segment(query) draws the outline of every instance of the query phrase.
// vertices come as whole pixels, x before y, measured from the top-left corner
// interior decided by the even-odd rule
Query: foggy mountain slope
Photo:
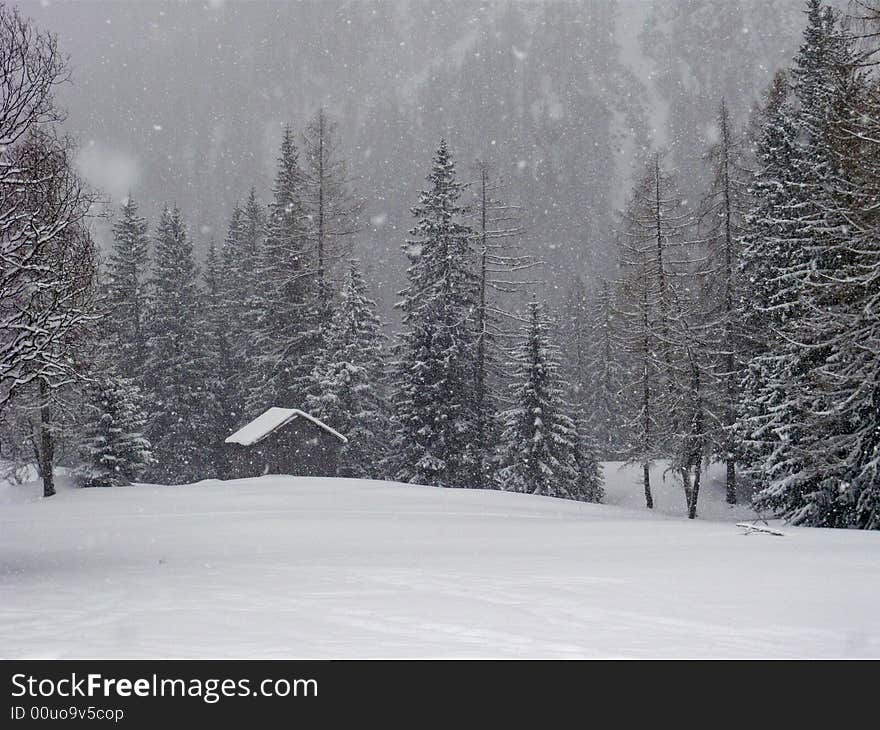
[[[692,150],[705,148],[718,140],[714,121],[721,98],[725,98],[736,125],[745,125],[753,108],[761,100],[777,70],[789,63],[794,46],[791,29],[800,27],[804,13],[803,4],[797,0],[765,0],[761,2],[724,2],[717,0],[682,0],[674,3],[655,1],[646,10],[640,33],[640,47],[647,61],[653,87],[664,106],[666,127],[661,145],[669,148],[682,180],[690,183],[689,195],[699,195],[704,175],[700,158]]]
[[[656,13],[642,2],[511,3],[399,2],[302,3],[178,3],[22,2],[22,11],[56,33],[71,58],[75,79],[59,99],[69,109],[68,129],[82,140],[81,165],[88,178],[117,203],[131,188],[153,226],[163,202],[179,204],[202,252],[210,238],[222,240],[232,207],[254,184],[265,198],[285,122],[299,129],[320,104],[338,118],[342,149],[368,203],[360,245],[383,280],[387,305],[406,265],[399,250],[438,135],[447,135],[463,174],[476,154],[490,158],[510,184],[509,197],[524,206],[527,242],[555,271],[585,273],[609,267],[605,234],[626,188],[636,139],[648,140],[658,100],[669,101],[680,90],[682,114],[669,116],[668,140],[706,128],[715,111],[715,88],[710,82],[696,91],[680,82],[683,65],[699,64],[701,79],[735,78],[718,86],[734,109],[745,110],[767,76],[796,46],[800,23],[787,21],[785,9],[797,2],[660,3],[664,20],[646,33],[633,31]],[[723,11],[725,17],[741,7],[754,32],[724,35],[717,45],[706,41],[706,18]],[[631,56],[633,37],[641,44],[638,56]],[[751,60],[743,69],[731,58]]]

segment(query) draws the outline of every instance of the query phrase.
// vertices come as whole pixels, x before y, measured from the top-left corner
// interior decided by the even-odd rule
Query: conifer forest
[[[841,546],[880,528],[880,3],[875,0],[504,0],[138,3],[2,1],[0,11],[0,484],[15,509],[84,513],[151,497],[174,511],[251,490],[258,507],[279,475],[293,476],[328,512],[376,508],[352,480],[366,480],[397,511],[430,499],[466,516],[495,508],[588,519],[583,534],[618,520],[679,520],[683,531],[724,520],[749,532],[748,545],[777,545],[754,530],[807,540],[833,539],[809,527],[850,529]],[[532,537],[546,551],[569,532]],[[264,511],[280,520],[285,508],[266,502]],[[287,468],[290,449],[309,466]],[[322,655],[320,648],[291,644],[291,651]],[[342,654],[362,654],[355,641]]]

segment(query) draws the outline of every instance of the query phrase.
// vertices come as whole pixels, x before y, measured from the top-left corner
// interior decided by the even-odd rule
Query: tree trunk
[[[475,390],[475,406],[478,416],[477,440],[476,449],[478,460],[475,488],[487,488],[487,466],[484,458],[488,440],[486,416],[486,347],[487,313],[486,309],[487,297],[487,258],[488,254],[487,241],[487,174],[485,168],[481,168],[481,226],[480,235],[482,251],[481,255],[479,289],[479,303],[477,313],[477,332],[478,336]]]
[[[726,463],[726,500],[728,504],[733,505],[737,504],[736,485],[735,461],[731,453],[728,452]]]
[[[324,196],[325,192],[324,153],[324,123],[323,108],[319,112],[318,186],[318,239],[317,244],[319,297],[320,295],[322,305],[326,305],[325,296],[325,209]]]
[[[49,388],[45,380],[41,379],[39,384],[40,406],[40,453],[41,473],[43,484],[43,498],[53,496],[56,492],[54,484],[53,464],[54,460],[54,447],[51,429],[51,414],[49,400]]]
[[[688,519],[695,519],[696,515],[697,502],[699,494],[701,477],[701,472],[700,463],[698,462],[694,467],[694,475],[693,486],[691,492],[690,502],[688,512]]]
[[[644,313],[646,325],[645,345],[644,378],[643,394],[644,430],[645,444],[646,450],[650,448],[651,435],[650,420],[650,391],[648,379],[649,373],[648,355],[649,349],[647,334],[647,309],[645,306]],[[646,507],[653,510],[653,500],[650,487],[650,478],[649,463],[646,461],[643,465],[643,478],[646,502]]]
[[[686,509],[689,509],[692,491],[691,487],[689,466],[682,466],[680,469],[680,474],[682,479],[683,489],[686,501]]]
[[[731,505],[737,504],[736,485],[735,458],[734,454],[735,442],[733,431],[735,420],[735,414],[733,406],[736,396],[733,372],[735,365],[734,355],[730,354],[727,358],[726,394],[727,402],[725,413],[725,426],[727,431],[725,460],[726,468],[726,502]]]
[[[728,438],[726,458],[726,500],[728,504],[736,504],[736,484],[732,429],[734,421],[734,405],[736,394],[734,377],[735,359],[733,351],[733,342],[730,331],[735,314],[733,300],[733,252],[734,241],[732,217],[733,213],[730,172],[730,130],[726,103],[722,98],[720,114],[723,149],[723,185],[725,217],[725,346],[729,350],[726,359],[726,394],[725,425],[728,430]]]

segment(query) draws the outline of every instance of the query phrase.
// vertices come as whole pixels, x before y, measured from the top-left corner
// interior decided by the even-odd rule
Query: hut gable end
[[[347,442],[346,437],[318,419],[300,410],[272,407],[224,440],[230,450],[230,473],[242,476],[253,476],[270,473],[310,476],[335,476],[339,449]]]

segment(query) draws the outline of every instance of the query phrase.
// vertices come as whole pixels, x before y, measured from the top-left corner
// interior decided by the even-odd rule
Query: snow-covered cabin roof
[[[301,417],[313,423],[338,439],[343,443],[347,443],[347,438],[320,420],[300,410],[275,407],[271,407],[255,419],[225,439],[225,443],[236,444],[244,446],[251,446],[259,442],[278,429],[295,419]]]

